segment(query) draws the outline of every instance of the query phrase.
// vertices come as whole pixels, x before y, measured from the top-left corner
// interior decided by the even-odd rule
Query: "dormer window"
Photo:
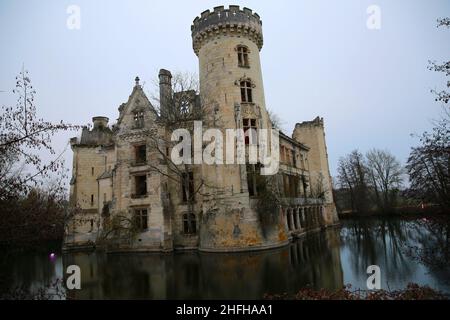
[[[135,111],[134,114],[134,122],[135,128],[142,128],[144,125],[144,112],[142,111]]]
[[[249,68],[249,52],[247,47],[243,46],[239,46],[237,47],[238,61],[238,66],[240,67],[244,67]]]
[[[252,91],[252,84],[249,80],[245,80],[240,82],[241,96],[241,101],[244,103],[251,103],[253,102]]]

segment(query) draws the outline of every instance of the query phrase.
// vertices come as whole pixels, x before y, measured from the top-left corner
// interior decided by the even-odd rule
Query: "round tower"
[[[193,49],[199,60],[200,96],[203,106],[208,112],[206,118],[213,121],[204,122],[204,130],[212,127],[221,129],[224,138],[223,149],[227,150],[226,129],[269,129],[271,125],[266,109],[259,51],[263,45],[262,22],[258,14],[247,8],[217,6],[212,11],[207,10],[194,20],[191,28],[193,44]],[[202,177],[205,181],[202,200],[203,212],[199,237],[199,249],[209,251],[256,250],[286,244],[287,239],[276,223],[270,230],[262,231],[260,220],[254,204],[255,188],[249,187],[248,180],[254,175],[247,175],[247,165],[234,162],[221,165],[202,165]],[[250,165],[249,170],[255,171],[255,165]],[[226,160],[225,153],[222,159]]]
[[[263,45],[262,22],[258,14],[247,8],[240,9],[240,7],[231,5],[228,10],[221,6],[215,7],[213,11],[207,10],[194,20],[191,27],[194,51],[199,59],[200,92],[207,104],[215,104],[215,110],[220,113],[220,126],[228,128],[235,128],[236,113],[239,106],[242,118],[246,118],[262,120],[258,127],[264,127],[268,125],[265,105],[264,90],[259,52]]]

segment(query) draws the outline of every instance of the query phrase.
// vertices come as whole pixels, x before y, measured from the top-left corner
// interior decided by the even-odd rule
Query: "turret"
[[[191,29],[192,35],[194,52],[198,55],[200,49],[205,42],[221,35],[230,35],[246,37],[254,42],[260,51],[263,45],[262,22],[258,14],[257,13],[253,13],[251,9],[245,7],[241,10],[239,6],[231,5],[226,10],[223,5],[214,8],[213,13],[208,10],[202,12],[200,16],[194,19]]]

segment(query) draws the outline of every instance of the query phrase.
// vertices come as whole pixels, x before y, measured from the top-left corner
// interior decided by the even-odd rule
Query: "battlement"
[[[209,10],[202,12],[200,16],[195,18],[191,27],[191,31],[192,35],[194,52],[198,55],[198,52],[205,41],[221,34],[232,34],[246,36],[257,44],[258,48],[261,49],[263,44],[262,22],[258,14],[250,9],[245,7],[241,10],[239,6],[234,5],[230,5],[228,10],[223,6],[215,7],[212,12]]]

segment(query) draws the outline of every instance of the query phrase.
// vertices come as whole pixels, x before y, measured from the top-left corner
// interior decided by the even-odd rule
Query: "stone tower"
[[[214,8],[213,12],[207,10],[194,20],[191,27],[194,51],[199,59],[200,93],[203,101],[215,115],[213,126],[223,129],[243,128],[243,119],[255,119],[258,128],[266,128],[270,126],[265,104],[264,91],[259,53],[263,45],[262,22],[257,14],[246,8],[241,9],[237,6],[230,6],[228,10],[220,6]],[[232,166],[225,177],[218,177],[226,180],[227,189],[231,188],[235,191],[246,191],[245,180]],[[245,88],[241,88],[241,84],[245,84]],[[250,91],[251,97],[247,96]]]
[[[207,10],[194,20],[191,28],[193,44],[193,49],[199,60],[200,94],[204,107],[212,118],[205,126],[218,128],[223,131],[224,138],[226,129],[271,128],[271,123],[266,109],[259,51],[263,48],[262,22],[258,14],[247,8],[242,9],[238,6],[231,6],[227,9],[220,5],[211,11]],[[203,193],[214,195],[215,204],[209,204],[206,196],[203,212],[217,212],[213,221],[203,221],[200,237],[200,248],[209,250],[236,249],[271,245],[285,241],[277,239],[261,239],[257,214],[251,207],[248,191],[246,165],[227,164],[223,165],[202,167],[202,177],[213,179],[205,184],[217,186]],[[216,239],[209,235],[223,234],[226,239]],[[235,225],[228,226],[229,222]]]
[[[310,147],[310,151],[308,153],[308,169],[310,173],[310,191],[315,192],[314,197],[319,197],[322,196],[316,193],[323,193],[323,198],[325,206],[325,218],[328,223],[334,223],[338,221],[337,214],[333,198],[332,189],[332,181],[328,163],[328,155],[325,136],[324,122],[323,118],[317,117],[314,120],[297,123],[293,132],[293,138],[298,141],[305,144]]]

